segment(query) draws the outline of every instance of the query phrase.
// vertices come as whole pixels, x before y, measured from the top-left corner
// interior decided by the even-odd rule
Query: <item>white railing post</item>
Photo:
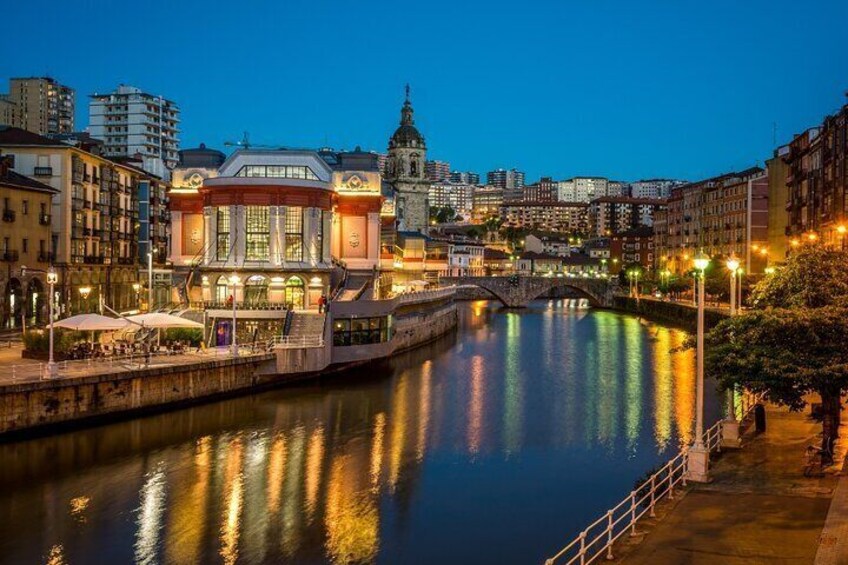
[[[656,483],[655,478],[656,480],[656,474],[651,475],[651,488],[650,495],[651,493],[650,512],[650,517],[655,518],[655,506],[656,498],[655,500]]]
[[[674,499],[674,464],[669,464],[667,477],[669,482],[669,492],[668,497],[670,501]]]
[[[636,536],[636,491],[632,491],[630,496],[631,502],[630,515],[631,513],[631,531],[630,536]]]
[[[614,529],[613,520],[613,511],[609,510],[607,513],[607,528],[608,532],[607,541],[607,549],[606,560],[612,560],[614,559],[612,547],[613,547],[613,527]]]
[[[580,564],[585,565],[585,539],[587,534],[584,530],[580,535],[580,551],[579,555],[580,559]]]

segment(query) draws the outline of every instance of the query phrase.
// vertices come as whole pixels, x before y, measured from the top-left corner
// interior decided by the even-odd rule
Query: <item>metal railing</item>
[[[454,295],[456,291],[456,287],[449,287],[440,289],[408,292],[395,296],[396,305],[408,304],[448,297]]]
[[[272,348],[294,349],[307,348],[318,348],[324,346],[324,340],[323,335],[303,336],[277,336],[269,343]]]
[[[685,488],[687,479],[686,474],[688,463],[689,447],[687,446],[620,502],[595,521],[588,525],[579,535],[552,557],[545,561],[545,565],[553,565],[557,563],[587,565],[601,559],[614,560],[613,547],[616,541],[626,534],[636,535],[636,525],[646,514],[654,518],[656,505],[663,499],[674,500],[675,488],[679,485]],[[722,419],[704,432],[703,440],[705,448],[709,451],[721,451]],[[747,417],[762,397],[744,392],[736,409],[740,421]]]
[[[0,377],[0,384],[15,384],[42,380],[50,381],[82,377],[93,374],[117,373],[160,366],[177,365],[188,365],[212,360],[233,358],[230,346],[220,346],[199,350],[194,348],[181,352],[159,351],[146,354],[137,351],[124,354],[114,354],[77,360],[56,361],[57,372],[54,378],[45,377],[47,362],[12,365],[4,367],[8,380]],[[243,358],[270,353],[274,343],[270,340],[266,342],[249,343],[239,346],[239,358]]]

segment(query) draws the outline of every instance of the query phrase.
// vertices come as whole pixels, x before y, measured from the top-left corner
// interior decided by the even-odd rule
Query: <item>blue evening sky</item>
[[[650,1],[602,0],[527,2],[428,0],[423,2],[306,0],[219,2],[206,0],[98,1],[31,0],[10,3],[2,8],[3,31],[0,35],[0,90],[9,76],[49,74],[78,90],[77,130],[87,126],[87,95],[127,83],[175,100],[182,108],[182,147],[205,144],[220,148],[225,140],[238,140],[246,129],[255,143],[383,150],[398,121],[404,84],[410,82],[417,123],[428,143],[430,158],[451,161],[452,168],[481,172],[498,167],[524,168],[530,181],[547,174],[558,179],[580,174],[604,175],[625,180],[658,176],[693,179],[761,163],[773,150],[773,123],[779,145],[844,104],[848,80],[848,1],[771,0]]]

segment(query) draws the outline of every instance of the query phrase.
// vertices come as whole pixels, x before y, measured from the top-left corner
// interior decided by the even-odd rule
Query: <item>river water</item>
[[[636,480],[677,452],[681,443],[690,441],[694,416],[695,379],[693,351],[676,351],[686,334],[624,314],[590,309],[576,300],[535,301],[526,310],[504,310],[490,302],[460,303],[460,329],[438,341],[378,365],[327,380],[41,438],[0,445],[0,562],[7,563],[419,563],[540,563],[631,490]],[[717,394],[707,385],[707,424],[719,418]]]

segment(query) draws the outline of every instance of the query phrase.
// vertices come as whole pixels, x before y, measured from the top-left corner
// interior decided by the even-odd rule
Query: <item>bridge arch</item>
[[[510,276],[484,277],[450,277],[442,278],[442,282],[450,284],[469,285],[476,286],[485,290],[507,307],[526,307],[529,302],[554,288],[566,287],[573,290],[582,296],[588,299],[592,306],[608,306],[611,301],[611,283],[605,279],[585,279],[550,277],[524,277],[516,275]]]

